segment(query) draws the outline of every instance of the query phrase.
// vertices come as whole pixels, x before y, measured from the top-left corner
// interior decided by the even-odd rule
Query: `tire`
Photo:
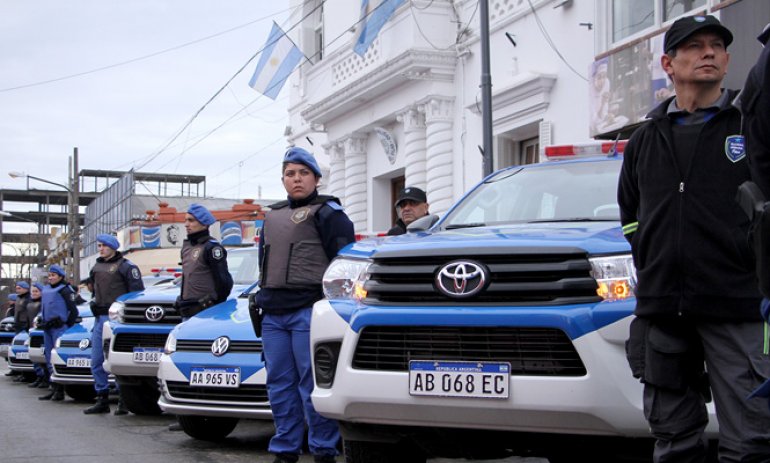
[[[427,457],[423,452],[413,446],[406,443],[397,442],[393,443],[347,440],[343,440],[345,463],[426,463]]]
[[[88,402],[93,403],[95,400],[96,393],[92,385],[64,385],[64,389],[67,396],[78,402]]]
[[[178,415],[177,419],[183,430],[187,435],[195,439],[206,441],[219,441],[227,437],[234,429],[239,422],[239,418]]]
[[[151,388],[149,384],[141,383],[131,383],[125,384],[118,379],[120,394],[124,404],[129,411],[136,415],[160,415],[162,411],[157,403],[160,393],[156,386]]]

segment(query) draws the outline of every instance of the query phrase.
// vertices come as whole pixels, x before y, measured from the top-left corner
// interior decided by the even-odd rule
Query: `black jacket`
[[[392,236],[405,234],[407,230],[406,229],[406,224],[399,218],[396,222],[394,226],[387,232],[387,236]]]
[[[618,199],[624,231],[631,244],[638,279],[636,314],[640,316],[681,315],[710,319],[759,320],[759,301],[753,259],[747,240],[749,221],[735,201],[737,187],[750,177],[746,156],[733,162],[726,153],[726,138],[740,133],[741,123],[739,112],[729,104],[736,92],[730,91],[727,102],[702,128],[694,155],[688,167],[680,170],[673,151],[671,124],[666,112],[671,99],[666,100],[648,115],[651,119],[634,132],[626,146],[618,191]]]

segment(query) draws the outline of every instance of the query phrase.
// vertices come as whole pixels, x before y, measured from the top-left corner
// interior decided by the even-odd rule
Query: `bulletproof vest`
[[[114,302],[118,296],[127,293],[127,286],[124,279],[119,270],[121,265],[125,261],[124,257],[112,262],[96,262],[92,269],[94,276],[94,298],[97,305],[102,306],[108,306]]]
[[[28,315],[28,309],[30,298],[29,293],[20,296],[19,295],[15,304],[14,318],[16,323],[28,323],[31,319]]]
[[[54,288],[49,285],[45,286],[42,293],[42,316],[44,321],[50,321],[57,317],[64,321],[66,321],[68,317],[68,310],[66,302],[60,292],[67,285],[61,284]]]
[[[323,274],[329,263],[315,225],[315,215],[324,204],[309,205],[292,209],[288,207],[273,209],[267,213],[263,230],[265,242],[264,247],[265,255],[263,262],[261,286],[265,288],[317,288],[322,282]]]
[[[216,298],[216,289],[213,274],[206,260],[205,252],[205,248],[208,241],[194,245],[191,244],[189,240],[185,240],[182,249],[183,287],[182,300],[198,300],[208,295]]]
[[[31,324],[35,317],[40,313],[41,303],[41,299],[36,300],[30,300],[27,305],[27,312],[28,322]]]

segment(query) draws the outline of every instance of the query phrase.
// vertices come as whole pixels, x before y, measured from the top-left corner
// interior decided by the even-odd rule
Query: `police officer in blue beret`
[[[10,293],[8,296],[6,308],[5,312],[2,317],[15,317],[15,304],[18,296],[14,293]],[[9,370],[4,376],[11,376],[16,377],[13,382],[19,382],[24,376],[17,370]]]
[[[49,267],[48,276],[48,284],[44,287],[41,304],[40,322],[38,326],[43,329],[44,337],[44,353],[49,376],[53,373],[53,367],[51,363],[51,352],[58,338],[70,327],[74,325],[79,314],[76,304],[77,294],[73,287],[66,283],[65,279],[66,273],[61,266],[54,264]],[[64,399],[64,389],[62,385],[52,382],[49,393],[39,398],[39,400],[47,400],[60,401]]]
[[[84,414],[98,414],[110,412],[109,401],[109,390],[108,373],[103,369],[104,353],[102,347],[102,333],[103,325],[109,320],[108,311],[113,302],[120,296],[126,293],[144,290],[144,285],[139,268],[119,252],[119,242],[115,237],[109,234],[99,234],[96,239],[99,256],[89,274],[88,284],[92,289],[93,298],[90,303],[91,310],[95,318],[94,326],[91,335],[91,369],[93,376],[97,402],[92,406],[84,410]],[[127,413],[122,400],[119,399],[116,415],[122,415]]]
[[[181,252],[183,276],[181,294],[175,305],[183,319],[188,319],[206,308],[225,301],[232,290],[233,282],[232,277],[229,272],[226,259],[227,253],[224,247],[216,240],[210,236],[209,227],[217,221],[208,209],[198,204],[191,204],[186,214],[184,223],[187,234],[187,238],[183,243]]]
[[[22,331],[28,331],[32,320],[28,318],[27,309],[27,305],[30,299],[29,291],[30,287],[26,281],[18,281],[15,286],[15,290],[17,298],[15,302],[14,311],[14,327],[17,334]]]
[[[287,200],[272,205],[266,215],[259,239],[261,275],[260,290],[255,299],[251,315],[255,317],[254,310],[261,310],[261,334],[267,373],[267,387],[275,424],[276,432],[267,449],[276,455],[274,463],[296,463],[301,452],[306,424],[308,431],[308,446],[316,462],[335,462],[336,447],[340,437],[337,422],[318,415],[311,401],[313,382],[309,340],[312,304],[323,298],[322,277],[328,265],[341,248],[354,241],[354,228],[337,198],[318,194],[317,187],[322,175],[315,158],[304,149],[292,147],[285,153],[282,171],[283,184],[288,194]]]
[[[34,327],[34,321],[41,309],[42,293],[44,289],[44,285],[36,282],[30,288],[30,299],[26,306],[27,317],[30,322],[30,327]],[[29,384],[28,387],[33,388],[49,388],[49,382],[48,371],[45,364],[38,363],[34,363],[33,367],[36,377],[35,381]]]

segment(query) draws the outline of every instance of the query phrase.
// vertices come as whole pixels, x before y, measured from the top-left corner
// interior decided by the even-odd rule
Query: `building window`
[[[324,53],[324,19],[323,4],[317,11],[318,19],[313,31],[313,53],[312,62],[316,63],[322,60]]]
[[[666,21],[679,16],[693,9],[705,7],[707,2],[706,0],[664,0],[664,9],[663,20]]]
[[[636,0],[632,1],[624,0],[612,0],[612,41],[617,42],[627,37],[634,35],[639,32],[654,25],[655,21],[655,0]]]

